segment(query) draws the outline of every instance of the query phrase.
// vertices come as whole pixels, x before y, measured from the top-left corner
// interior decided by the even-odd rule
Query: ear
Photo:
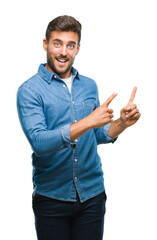
[[[43,48],[46,52],[47,50],[47,44],[48,46],[47,41],[45,37],[43,40]]]
[[[79,52],[80,48],[80,43],[77,47],[76,56]]]

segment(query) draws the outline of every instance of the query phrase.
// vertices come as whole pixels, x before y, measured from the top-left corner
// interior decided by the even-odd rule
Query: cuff
[[[61,133],[63,140],[65,144],[65,148],[66,147],[72,146],[70,147],[74,148],[76,147],[76,141],[71,142],[70,139],[70,126],[72,125],[69,124],[64,126],[61,128]]]
[[[104,128],[104,132],[107,142],[111,142],[114,143],[117,139],[119,137],[117,137],[114,139],[109,136],[109,131],[111,124],[110,122],[109,124],[105,125]]]

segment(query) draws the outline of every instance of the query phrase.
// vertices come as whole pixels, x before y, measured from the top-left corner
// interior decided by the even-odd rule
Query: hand
[[[137,110],[137,105],[133,103],[136,93],[137,89],[137,87],[134,87],[134,88],[131,95],[130,99],[127,105],[121,110],[121,114],[120,119],[122,123],[125,127],[129,127],[136,123],[139,119],[141,115],[138,109]]]
[[[101,106],[100,106],[96,109],[87,117],[89,121],[90,127],[92,128],[96,128],[101,127],[113,121],[113,110],[108,108],[108,107],[111,102],[117,95],[117,93],[112,94]]]

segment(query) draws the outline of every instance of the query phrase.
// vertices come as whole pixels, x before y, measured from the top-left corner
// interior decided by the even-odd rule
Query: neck
[[[65,79],[70,77],[71,75],[71,69],[64,73],[57,73],[51,69],[49,65],[47,63],[45,67],[48,71],[49,71],[54,73],[58,75],[61,79]]]

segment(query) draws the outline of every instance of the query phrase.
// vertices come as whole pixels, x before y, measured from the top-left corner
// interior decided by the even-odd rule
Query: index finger
[[[130,98],[129,102],[133,103],[135,96],[136,95],[137,87],[134,87]]]
[[[108,106],[111,102],[117,95],[117,93],[113,93],[104,103],[103,105],[106,106]]]

